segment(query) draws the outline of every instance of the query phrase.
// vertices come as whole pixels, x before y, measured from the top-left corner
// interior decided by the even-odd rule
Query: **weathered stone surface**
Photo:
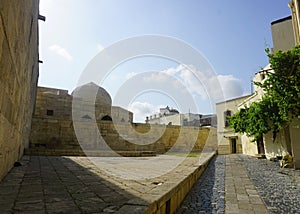
[[[15,168],[8,174],[9,180],[5,179],[0,183],[0,213],[42,213],[165,213],[168,208],[173,214],[189,190],[201,174],[199,168],[205,168],[213,154],[203,154],[203,158],[195,157],[190,157],[181,162],[175,169],[166,172],[161,176],[154,178],[129,180],[114,176],[106,172],[100,167],[95,165],[86,157],[59,157],[31,156],[29,161],[24,164],[21,169]],[[178,158],[177,156],[168,156],[158,165],[152,166],[152,171],[159,171],[163,165],[167,165]],[[123,162],[121,166],[129,171],[132,170],[132,165],[127,162]],[[145,164],[141,161],[136,166],[142,169]],[[29,176],[32,180],[29,185],[25,181]],[[12,180],[21,180],[21,182],[16,184],[11,183]],[[36,187],[33,187],[33,180],[37,180]],[[107,157],[107,159],[113,160],[116,157]],[[104,165],[110,165],[106,162],[100,162]],[[32,186],[33,191],[27,191]],[[144,169],[146,175],[148,169]],[[41,187],[43,194],[40,194]],[[13,194],[9,191],[16,192]]]
[[[36,88],[38,75],[38,22],[39,0],[33,0],[21,1],[17,0],[1,0],[0,9],[0,181],[13,166],[14,162],[22,157],[24,148],[28,148],[28,141],[30,132],[32,112],[35,101]]]
[[[176,152],[202,151],[204,149],[212,151],[216,151],[216,129],[212,128],[201,128],[189,127],[169,126],[165,127],[158,125],[151,125],[151,134],[147,135],[141,135],[136,133],[144,133],[149,131],[150,126],[146,124],[139,124],[135,125],[127,124],[118,124],[117,130],[114,123],[105,121],[97,123],[98,128],[93,129],[93,122],[84,121],[80,124],[81,128],[80,136],[76,136],[74,130],[72,121],[61,118],[52,119],[39,116],[34,116],[32,122],[32,130],[30,138],[30,149],[28,154],[53,155],[84,155],[82,147],[88,156],[116,156],[115,152],[123,156],[142,156],[165,153],[171,149]],[[96,143],[94,135],[99,130],[102,135],[103,139],[96,137]],[[82,140],[88,143],[77,143]],[[162,135],[156,135],[156,133],[162,133]],[[196,139],[190,139],[192,135]],[[131,151],[134,153],[129,153]]]

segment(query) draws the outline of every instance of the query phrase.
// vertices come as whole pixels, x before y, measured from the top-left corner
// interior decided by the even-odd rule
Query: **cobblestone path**
[[[220,156],[220,155],[213,159],[204,173],[187,196],[181,207],[176,214],[209,213],[282,213],[300,213],[300,170],[288,169],[284,169],[280,168],[278,163],[263,159],[258,159],[244,155],[234,155]]]
[[[286,169],[280,168],[278,163],[265,160],[259,160],[243,155],[239,155],[240,160],[243,164],[247,171],[249,176],[251,179],[259,194],[265,203],[270,213],[300,213],[300,179],[300,170]]]
[[[211,161],[208,167],[203,174],[199,180],[194,186],[191,192],[187,196],[181,207],[177,212],[177,214],[184,214],[207,213],[224,213],[225,209],[225,178],[224,180],[225,174],[225,156],[217,156]]]

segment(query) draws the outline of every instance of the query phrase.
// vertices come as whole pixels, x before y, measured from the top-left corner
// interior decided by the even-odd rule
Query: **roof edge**
[[[287,20],[291,20],[292,18],[291,14],[290,16],[285,17],[271,22],[271,26],[272,25],[283,22]]]

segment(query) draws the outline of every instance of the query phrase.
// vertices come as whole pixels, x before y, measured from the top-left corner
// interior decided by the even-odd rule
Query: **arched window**
[[[105,115],[104,118],[103,116],[101,120],[106,121],[112,121],[112,119],[109,115]]]

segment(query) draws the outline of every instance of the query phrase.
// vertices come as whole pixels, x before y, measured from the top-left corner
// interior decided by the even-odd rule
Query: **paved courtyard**
[[[119,178],[127,174],[126,168],[140,174],[144,164],[142,163],[134,170],[131,161],[123,163],[114,158],[107,162],[100,158],[94,162],[84,157],[25,156],[21,162],[21,166],[15,167],[0,183],[0,213],[108,213],[142,213],[148,205],[172,189],[172,185],[182,180],[201,163],[201,158],[197,157],[189,158],[180,164],[174,169],[162,175],[162,169],[171,163],[181,159],[176,156],[163,156],[159,159],[145,158],[137,158],[132,160],[151,160],[151,165],[145,166],[145,173],[140,177],[144,180],[132,180],[133,172],[128,180]],[[281,169],[277,163],[241,155],[232,155],[224,156],[220,155],[212,159],[206,170],[188,195],[177,213],[285,213],[300,213],[300,171],[291,169]],[[110,174],[96,167],[97,164],[102,165],[104,170],[112,169]],[[159,176],[150,179],[151,175]]]
[[[212,157],[213,153],[210,153],[195,157],[186,158],[175,155],[163,155],[155,157],[142,157],[132,158],[110,157],[103,158],[69,157],[41,156],[24,156],[21,162],[21,166],[14,167],[11,171],[0,183],[0,213],[102,213],[142,213],[147,210],[157,209],[159,203],[164,203],[164,201],[160,202],[161,198],[168,197],[175,192],[178,185],[187,180],[187,176],[202,168],[201,165],[207,161],[207,159]],[[166,210],[166,206],[161,209]],[[170,206],[170,210],[175,209]]]
[[[224,156],[220,155],[213,159],[207,169],[188,195],[182,205],[176,214],[191,213],[272,213],[300,213],[300,170],[286,169],[279,168],[279,163],[255,158],[242,155],[232,155]]]

